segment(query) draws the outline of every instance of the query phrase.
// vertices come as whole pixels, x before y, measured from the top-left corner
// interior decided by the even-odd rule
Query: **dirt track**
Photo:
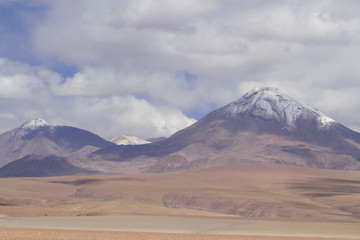
[[[115,240],[119,239],[124,240],[190,240],[241,240],[324,240],[329,238],[298,237],[281,237],[273,236],[269,237],[259,236],[246,236],[224,235],[194,234],[184,234],[162,233],[150,233],[128,232],[95,231],[63,230],[50,230],[48,229],[44,230],[34,229],[0,228],[0,239],[13,240],[85,240]],[[333,240],[346,240],[343,238],[330,238]]]

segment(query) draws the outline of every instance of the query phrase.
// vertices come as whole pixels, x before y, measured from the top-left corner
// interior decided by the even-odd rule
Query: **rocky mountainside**
[[[15,160],[22,158],[29,154],[66,156],[80,150],[84,147],[89,146],[95,147],[97,150],[113,144],[92,133],[81,129],[67,126],[57,126],[49,124],[44,119],[37,119],[31,120],[14,129],[0,135],[0,167]]]
[[[146,162],[150,158],[157,162],[144,167],[145,171],[161,172],[182,170],[242,162],[260,162],[296,165],[317,168],[354,170],[360,170],[360,134],[349,129],[317,110],[290,97],[273,88],[255,88],[239,99],[221,108],[210,113],[191,126],[176,133],[163,141],[137,146],[112,146],[101,149],[90,155],[92,159],[113,161],[128,164],[134,160]]]

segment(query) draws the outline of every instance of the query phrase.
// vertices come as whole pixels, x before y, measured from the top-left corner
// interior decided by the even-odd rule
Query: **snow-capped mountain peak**
[[[28,121],[24,123],[20,126],[10,131],[13,137],[13,138],[18,139],[23,137],[24,136],[25,136],[33,131],[34,131],[42,127],[49,126],[49,127],[53,125],[51,125],[44,120],[40,118],[36,118]]]
[[[324,114],[308,105],[302,103],[282,93],[277,88],[264,87],[266,88],[255,88],[247,93],[239,99],[229,104],[223,108],[223,114],[227,117],[234,117],[248,113],[257,118],[260,118],[266,120],[274,120],[283,123],[285,128],[292,130],[296,128],[295,121],[301,117],[307,118],[308,117],[315,117],[318,121],[319,127],[324,127],[328,126],[335,121]]]
[[[40,118],[35,118],[37,119],[33,119],[24,123],[20,126],[20,129],[29,130],[34,130],[40,127],[45,126],[49,126],[51,125],[44,120]]]
[[[150,142],[139,138],[134,136],[129,136],[121,135],[123,136],[116,137],[110,140],[110,142],[112,142],[118,145],[137,145],[146,144],[150,143]]]

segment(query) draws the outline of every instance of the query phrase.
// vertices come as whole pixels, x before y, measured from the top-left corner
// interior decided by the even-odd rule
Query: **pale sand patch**
[[[22,218],[0,218],[0,227],[5,228],[21,228],[44,229],[54,229],[96,231],[121,231],[125,232],[174,233],[199,234],[241,235],[264,236],[308,237],[339,238],[351,238],[360,239],[360,224],[353,222],[304,222],[282,221],[259,221],[229,218],[214,218],[155,216],[102,216],[98,217],[44,217]]]
[[[93,231],[69,230],[37,229],[0,228],[0,239],[13,240],[85,240],[114,240],[118,239],[125,240],[176,240],[244,240],[325,240],[325,238],[303,237],[290,237],[268,236],[250,236],[222,235],[200,234],[186,234],[164,233],[152,233],[130,232]],[[331,240],[347,240],[343,238],[331,238]]]

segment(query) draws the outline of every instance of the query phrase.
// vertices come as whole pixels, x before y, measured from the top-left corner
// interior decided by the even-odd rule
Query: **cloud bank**
[[[213,0],[208,1],[192,0],[177,1],[159,0],[132,1],[58,0],[50,1],[33,0],[29,1],[0,1],[0,5],[13,13],[0,19],[0,33],[7,36],[0,46],[0,121],[2,130],[6,130],[27,119],[39,116],[55,123],[75,125],[93,131],[106,138],[124,134],[148,137],[167,136],[187,126],[208,112],[238,98],[247,91],[257,86],[268,86],[277,87],[298,99],[319,109],[332,118],[352,128],[360,130],[359,71],[357,60],[360,53],[360,26],[359,1],[311,1],[259,0],[255,1]],[[20,17],[11,30],[9,25],[14,16]],[[26,28],[25,35],[15,30]],[[16,42],[10,40],[19,38],[23,41]],[[3,46],[11,46],[6,52]]]

